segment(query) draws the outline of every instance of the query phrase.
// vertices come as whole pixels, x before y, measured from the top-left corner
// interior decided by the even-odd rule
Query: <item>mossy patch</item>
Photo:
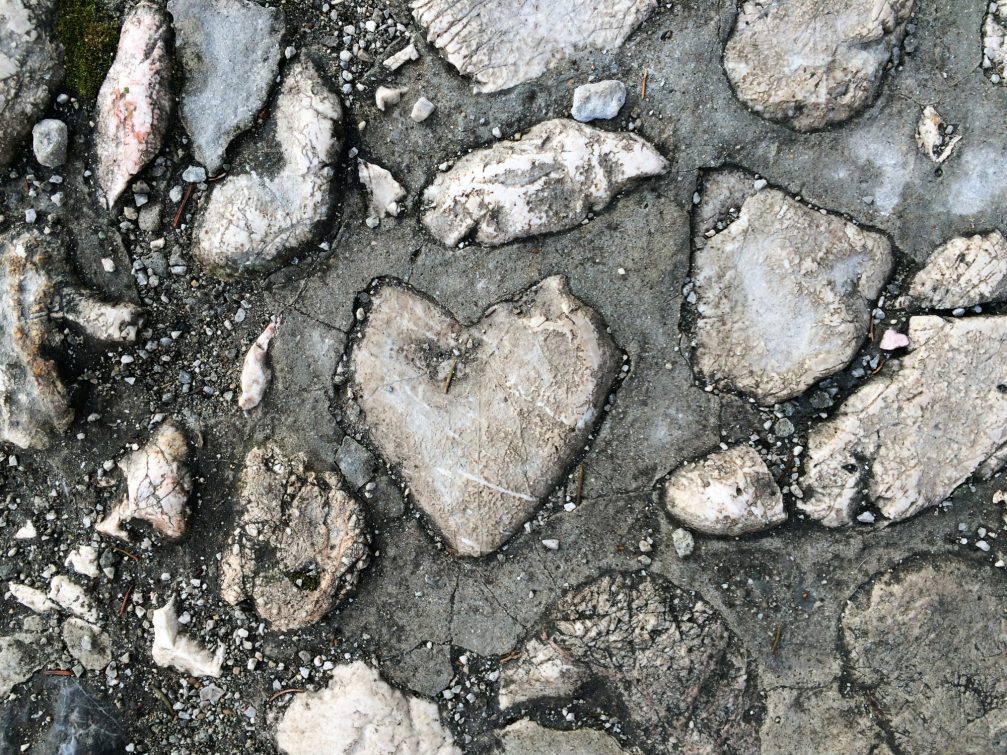
[[[96,0],[59,0],[56,32],[65,49],[66,69],[66,84],[83,98],[94,99],[114,59],[119,36],[119,22],[111,15],[96,6]]]

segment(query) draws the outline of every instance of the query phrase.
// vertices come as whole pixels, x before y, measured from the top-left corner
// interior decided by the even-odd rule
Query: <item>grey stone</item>
[[[626,86],[619,80],[606,80],[579,86],[575,89],[571,114],[574,119],[580,122],[588,122],[594,120],[604,120],[614,118],[623,106],[626,98]]]
[[[1007,240],[999,230],[986,234],[954,238],[934,251],[927,263],[910,281],[907,294],[901,305],[939,309],[951,309],[1007,300]]]
[[[43,119],[34,126],[32,131],[33,143],[33,150],[36,160],[45,167],[55,168],[64,164],[67,158],[68,138],[68,130],[65,123],[56,119]]]
[[[62,629],[62,636],[68,652],[87,669],[97,671],[105,668],[111,661],[112,657],[110,637],[98,627],[81,619],[70,617],[64,623]]]
[[[345,479],[353,490],[357,490],[362,487],[373,478],[378,466],[377,460],[368,449],[349,436],[345,436],[340,444],[336,454],[336,462]]]
[[[501,747],[496,751],[504,755],[620,755],[625,752],[613,737],[600,731],[589,729],[582,729],[563,731],[545,728],[528,719],[523,719],[508,726],[499,732]]]
[[[683,528],[677,528],[672,532],[673,546],[677,554],[681,558],[685,558],[693,553],[695,545],[694,537],[689,531]]]
[[[181,100],[181,116],[186,129],[192,138],[196,158],[212,173],[217,173],[223,165],[227,148],[233,138],[250,127],[265,102],[279,67],[284,27],[284,14],[280,9],[264,6],[250,0],[171,0],[168,4],[176,35],[176,48],[186,75]]]
[[[15,686],[28,679],[55,656],[56,650],[52,643],[46,642],[44,634],[31,632],[22,632],[0,637],[0,696],[5,698]]]
[[[206,181],[207,177],[207,169],[201,166],[189,166],[182,172],[182,180],[188,183],[200,183]]]

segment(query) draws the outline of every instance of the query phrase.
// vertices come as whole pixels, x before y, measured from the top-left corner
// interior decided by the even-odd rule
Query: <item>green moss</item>
[[[118,41],[119,25],[115,18],[97,7],[96,0],[58,0],[57,34],[65,49],[66,75],[66,85],[86,99],[94,99],[114,59]]]

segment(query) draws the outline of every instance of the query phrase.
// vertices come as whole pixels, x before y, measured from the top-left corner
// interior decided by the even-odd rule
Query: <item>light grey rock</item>
[[[760,733],[761,753],[797,753],[805,751],[812,742],[827,742],[829,753],[869,753],[873,755],[894,755],[888,747],[885,733],[875,721],[871,709],[863,696],[840,694],[840,679],[836,678],[826,684],[803,686],[782,686],[766,690],[766,709]]]
[[[303,456],[288,457],[272,446],[252,450],[246,458],[239,483],[237,501],[238,528],[230,538],[221,567],[221,594],[230,605],[251,597],[257,612],[277,631],[303,628],[317,622],[353,590],[369,559],[368,539],[362,508],[344,488],[343,480],[337,473],[316,473],[306,469]]]
[[[982,26],[982,67],[990,80],[1002,86],[1007,85],[1007,2],[1001,0],[988,3]]]
[[[428,41],[463,75],[473,77],[475,92],[495,92],[521,84],[563,64],[567,59],[591,52],[617,50],[631,33],[647,18],[657,5],[656,0],[544,0],[531,4],[517,0],[505,0],[489,3],[478,0],[410,0],[413,17],[426,32]]]
[[[806,497],[797,505],[811,517],[830,527],[851,524],[862,501],[872,502],[887,519],[900,520],[939,504],[972,475],[988,476],[998,469],[1007,453],[1007,317],[976,317],[957,319],[923,316],[909,319],[909,350],[897,363],[888,362],[884,370],[846,399],[832,418],[812,428],[808,438],[805,465],[800,484]]]
[[[563,731],[545,728],[528,719],[521,719],[500,731],[501,746],[496,751],[502,755],[621,755],[625,752],[613,737],[603,732],[591,729],[582,729]]]
[[[620,700],[634,727],[645,739],[638,744],[647,752],[751,752],[759,750],[757,724],[748,714],[759,693],[749,674],[747,654],[719,614],[694,591],[686,591],[655,575],[606,574],[562,596],[542,631],[536,630],[531,642],[552,647],[556,655]],[[526,700],[569,697],[571,687],[564,673],[556,676],[558,684],[551,690],[534,671],[540,655],[523,653],[501,669],[501,699]],[[534,680],[533,695],[521,687],[523,678]]]
[[[403,94],[409,92],[408,87],[396,88],[392,87],[378,86],[375,92],[375,105],[380,111],[384,112],[388,107],[399,103]]]
[[[494,247],[522,237],[570,229],[580,224],[590,212],[599,212],[620,192],[639,179],[663,174],[668,168],[668,163],[654,147],[635,134],[607,132],[563,118],[534,125],[520,141],[503,141],[461,157],[449,171],[438,175],[424,193],[423,225],[441,242],[452,247],[474,231],[476,242]]]
[[[68,130],[65,123],[57,119],[43,119],[34,126],[32,131],[33,143],[33,150],[36,160],[45,167],[55,168],[64,164],[67,158],[68,138]]]
[[[420,123],[425,121],[432,115],[435,110],[435,106],[430,100],[425,97],[420,97],[414,104],[411,110],[410,117],[413,122]]]
[[[250,127],[264,104],[279,69],[285,16],[280,9],[264,6],[250,0],[169,0],[168,9],[172,15],[176,38],[176,49],[186,75],[181,98],[181,118],[192,139],[195,156],[213,175],[223,166],[227,148],[233,138]]]
[[[54,238],[33,230],[22,230],[0,235],[0,439],[24,448],[44,448],[70,427],[74,413],[55,358],[64,355],[63,319],[75,322],[90,335],[103,341],[132,342],[144,318],[138,308],[128,304],[115,305],[102,302],[92,293],[82,288],[70,269],[62,249]]]
[[[594,120],[604,120],[614,118],[623,106],[626,98],[626,86],[620,81],[614,79],[580,85],[575,89],[571,114],[574,119],[580,122],[588,122]]]
[[[309,242],[327,216],[333,197],[332,183],[333,165],[339,158],[343,145],[343,111],[341,100],[308,59],[302,56],[288,68],[276,106],[275,145],[283,165],[270,175],[253,171],[229,175],[214,190],[195,228],[192,252],[214,275],[225,279],[256,272],[270,272],[284,265],[300,246]]]
[[[32,632],[21,632],[0,638],[0,697],[5,698],[16,685],[27,680],[38,670],[50,662],[57,652],[55,645],[47,641],[44,634]]]
[[[0,168],[5,167],[15,156],[41,114],[45,111],[63,78],[63,51],[61,45],[50,35],[56,7],[56,0],[37,0],[33,3],[22,0],[0,0],[0,125]]]
[[[329,684],[325,689],[296,696],[283,714],[276,731],[276,745],[283,755],[314,755],[325,752],[331,755],[413,753],[417,755],[462,755],[449,730],[441,724],[437,707],[433,702],[414,697],[408,697],[383,681],[377,671],[361,661],[334,668]]]
[[[361,159],[358,163],[358,176],[361,183],[370,195],[369,216],[379,220],[387,216],[398,216],[401,208],[400,204],[406,196],[406,192],[389,171],[382,167],[365,161]]]
[[[162,667],[170,667],[187,674],[198,677],[220,677],[226,647],[220,644],[213,654],[197,641],[186,635],[181,633],[175,605],[175,600],[173,596],[164,606],[154,611],[152,617],[154,633],[151,652],[154,663]]]
[[[95,146],[97,154],[96,175],[106,208],[111,209],[130,181],[161,149],[169,125],[174,99],[171,84],[170,23],[167,15],[161,7],[149,0],[141,0],[126,14],[120,34],[116,57],[99,91],[96,105]]]
[[[850,362],[868,333],[871,308],[891,270],[892,254],[889,240],[840,217],[811,209],[773,188],[755,189],[753,179],[738,171],[722,171],[707,176],[695,226],[692,272],[697,314],[694,365],[701,377],[719,387],[748,393],[765,405],[796,396],[818,381],[838,371]]]
[[[112,658],[110,637],[98,627],[81,619],[71,617],[66,620],[62,627],[62,637],[68,652],[88,670],[97,671],[105,668],[110,663]]]
[[[194,166],[190,165],[182,172],[182,180],[188,183],[201,183],[207,180],[207,173],[206,168],[199,166]]]
[[[740,100],[757,113],[771,120],[782,122],[804,132],[846,121],[869,106],[875,99],[894,48],[902,43],[907,21],[913,9],[913,0],[805,0],[801,2],[778,2],[774,0],[744,0],[725,50],[724,63],[728,78]]]
[[[367,448],[349,436],[345,436],[340,444],[336,454],[336,462],[347,482],[354,491],[362,487],[373,478],[378,469],[377,461]]]
[[[401,285],[385,283],[371,293],[371,308],[350,356],[354,395],[373,443],[388,462],[399,469],[418,508],[424,511],[452,549],[460,555],[477,556],[494,551],[519,529],[561,479],[565,469],[585,445],[618,372],[621,358],[600,317],[572,295],[564,277],[547,277],[513,302],[501,302],[488,309],[482,319],[467,328],[430,300]]]
[[[694,537],[689,531],[683,528],[676,528],[672,534],[673,546],[677,555],[681,558],[685,558],[693,553],[695,545]]]
[[[841,642],[846,651],[848,678],[858,690],[871,690],[872,706],[897,751],[934,755],[951,752],[1003,752],[1007,747],[1007,660],[1002,651],[1007,624],[1003,610],[1007,597],[1007,587],[1002,574],[984,565],[951,558],[939,558],[929,561],[913,560],[875,576],[850,599],[841,618]]]
[[[942,309],[951,309],[1007,300],[1007,240],[999,230],[987,234],[954,238],[934,251],[924,267],[911,279],[905,299],[899,305]]]
[[[90,623],[96,623],[98,619],[97,607],[91,595],[80,585],[75,582],[69,577],[61,574],[54,577],[50,580],[48,598],[62,609]]]
[[[664,484],[663,498],[667,509],[674,517],[693,529],[709,534],[735,536],[768,529],[787,520],[783,505],[782,494],[761,456],[751,446],[739,445],[724,451],[716,451],[695,462],[684,465],[675,471]]]
[[[917,127],[916,140],[920,151],[935,164],[939,165],[945,162],[952,154],[955,148],[963,137],[960,129],[951,129],[932,105],[928,105],[923,108]]]

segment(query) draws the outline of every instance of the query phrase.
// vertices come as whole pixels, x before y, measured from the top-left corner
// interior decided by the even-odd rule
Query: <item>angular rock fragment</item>
[[[1007,85],[1007,0],[994,0],[988,3],[982,26],[982,45],[983,51],[982,66],[990,81],[996,84]]]
[[[69,553],[63,565],[72,567],[76,572],[85,576],[96,578],[100,576],[99,563],[97,549],[89,545],[83,545]]]
[[[625,752],[614,738],[603,732],[587,728],[574,730],[562,731],[545,728],[528,719],[521,719],[500,731],[501,747],[496,751],[503,755],[621,755]]]
[[[279,268],[294,254],[299,246],[310,241],[328,213],[332,198],[333,163],[338,160],[343,144],[343,111],[340,98],[323,79],[313,63],[302,57],[289,68],[278,99],[275,114],[275,143],[282,165],[269,175],[255,171],[229,175],[213,192],[202,216],[195,225],[192,252],[215,276],[229,278],[252,272],[267,272]]]
[[[383,681],[377,671],[361,661],[335,667],[328,686],[324,690],[296,696],[285,712],[277,728],[276,739],[278,750],[285,755],[316,755],[321,752],[336,755],[350,755],[354,753],[415,753],[419,755],[460,755],[461,750],[455,746],[450,731],[441,724],[437,707],[433,702],[406,696]]]
[[[111,209],[132,178],[160,151],[169,123],[173,101],[171,83],[170,22],[163,9],[149,0],[141,0],[126,14],[120,34],[116,57],[99,91],[96,106],[95,144],[97,156],[97,178],[106,207]]]
[[[406,192],[389,171],[375,164],[368,163],[361,159],[358,163],[358,173],[359,179],[370,195],[369,214],[368,221],[372,218],[379,220],[389,215],[394,217],[398,216],[401,208],[399,203],[405,198]]]
[[[7,586],[11,596],[18,602],[33,612],[42,614],[57,610],[58,606],[53,601],[49,600],[43,592],[39,590],[17,582],[9,582]]]
[[[89,334],[104,341],[134,341],[143,319],[140,309],[130,304],[115,305],[103,303],[92,293],[83,289],[70,270],[62,250],[54,238],[31,230],[0,235],[0,440],[25,448],[47,448],[55,436],[66,432],[73,420],[73,409],[55,359],[63,356],[62,318],[76,322]]]
[[[936,109],[929,105],[923,109],[917,129],[916,140],[920,151],[936,164],[941,164],[949,158],[962,137],[959,132],[955,132],[945,123]]]
[[[283,11],[247,0],[169,0],[168,9],[173,18],[177,51],[186,75],[181,100],[181,118],[192,139],[195,156],[211,174],[217,173],[223,165],[226,150],[233,138],[250,127],[264,105],[279,68],[284,22]]]
[[[249,411],[260,404],[272,378],[272,372],[267,362],[269,345],[276,332],[277,326],[276,322],[271,322],[257,338],[245,355],[241,377],[241,394],[238,400],[239,407],[244,411]]]
[[[410,112],[410,119],[416,123],[421,123],[428,119],[434,112],[436,107],[433,102],[425,97],[421,97],[416,100]]]
[[[816,211],[738,171],[719,171],[705,178],[703,199],[695,211],[691,299],[695,299],[696,313],[694,367],[716,386],[748,393],[765,405],[797,396],[814,383],[842,369],[852,359],[867,334],[871,308],[893,266],[890,243],[882,235],[862,229],[843,218]]]
[[[544,631],[535,633],[534,643],[551,646],[556,654],[611,694],[645,738],[647,752],[758,752],[757,723],[747,713],[759,694],[748,674],[746,654],[722,618],[696,592],[687,592],[653,574],[645,577],[609,573],[562,597]],[[533,668],[540,656],[523,654],[503,667],[500,679],[501,707],[516,701],[568,697],[570,686],[564,674],[556,677],[558,684],[551,690]],[[535,681],[530,695],[526,680]]]
[[[781,492],[761,456],[749,446],[739,445],[724,451],[717,451],[693,463],[684,465],[674,472],[665,484],[663,496],[666,507],[673,516],[693,529],[710,534],[735,536],[767,529],[786,521]]]
[[[251,597],[258,613],[277,631],[301,628],[317,622],[352,591],[369,560],[368,541],[362,508],[345,490],[339,474],[308,472],[303,456],[287,457],[272,446],[254,449],[247,455],[238,488],[239,529],[231,536],[222,565],[221,590],[223,599],[232,605]]]
[[[598,212],[635,180],[665,173],[669,164],[654,147],[635,134],[607,132],[566,119],[555,119],[535,125],[520,141],[500,142],[462,157],[449,171],[438,175],[422,196],[427,208],[422,218],[424,226],[445,245],[454,246],[474,230],[476,242],[494,247],[522,237],[570,229],[581,223],[589,212]]]
[[[179,625],[173,596],[165,606],[153,612],[153,623],[154,635],[152,647],[152,658],[157,665],[164,667],[171,667],[188,674],[199,677],[207,676],[220,677],[225,651],[224,645],[219,645],[215,653],[212,653],[196,641],[179,633]]]
[[[983,565],[946,558],[927,562],[911,561],[874,577],[849,600],[841,620],[842,644],[846,650],[848,678],[858,690],[871,690],[873,707],[897,752],[931,753],[964,752],[1003,752],[1007,747],[1007,661],[1002,650],[1007,624],[1003,609],[1007,596],[1007,588],[1001,574]]]
[[[56,0],[37,0],[33,3],[22,0],[0,0],[0,125],[0,168],[5,167],[15,156],[41,114],[45,111],[53,95],[63,80],[63,49],[50,35],[56,6]]]
[[[801,486],[806,496],[797,506],[827,526],[850,525],[862,502],[871,502],[889,519],[900,520],[940,503],[971,475],[990,476],[1007,456],[1007,317],[975,317],[955,320],[926,315],[909,319],[909,349],[897,365],[893,363],[850,396],[833,417],[813,428],[809,435]]]
[[[517,531],[561,479],[564,471],[585,445],[620,367],[620,355],[599,316],[572,295],[564,277],[546,278],[515,301],[496,304],[473,326],[465,327],[430,300],[401,285],[385,283],[371,293],[371,309],[350,355],[354,394],[372,440],[387,461],[398,468],[418,508],[425,512],[453,550],[462,555],[479,556],[495,550]]]
[[[68,652],[87,669],[96,671],[105,668],[110,663],[112,658],[110,637],[96,626],[80,619],[71,617],[64,622],[62,629],[62,636]]]
[[[74,582],[67,575],[58,575],[52,578],[48,596],[50,600],[66,611],[90,623],[96,623],[99,619],[96,604],[84,588]]]
[[[390,106],[399,103],[403,94],[409,92],[408,87],[398,88],[391,88],[383,86],[378,86],[375,92],[375,104],[378,109],[383,112]]]
[[[34,673],[48,663],[52,657],[56,655],[54,644],[47,642],[44,634],[33,632],[20,632],[7,636],[0,637],[0,698],[6,698],[14,686],[29,679]]]
[[[571,111],[572,118],[580,122],[588,122],[594,120],[605,120],[614,118],[625,103],[626,95],[626,86],[619,80],[606,80],[578,86],[574,91],[573,103]]]
[[[480,0],[411,0],[412,15],[427,34],[427,38],[461,74],[474,78],[474,91],[487,93],[503,90],[533,79],[562,64],[569,58],[595,51],[613,51],[619,48],[630,34],[643,22],[657,5],[656,0],[540,0],[534,3],[511,0],[484,3]]]
[[[389,57],[384,61],[384,65],[392,71],[395,71],[407,62],[414,61],[419,59],[419,54],[414,44],[410,43],[406,47]]]
[[[914,0],[804,0],[800,2],[778,2],[774,0],[744,0],[725,50],[724,64],[727,75],[739,99],[758,114],[802,131],[810,131],[846,121],[869,106],[877,96],[884,73],[895,48],[902,43]]]
[[[193,485],[187,462],[189,453],[188,443],[182,430],[171,420],[159,426],[148,443],[122,460],[118,464],[126,479],[127,492],[123,500],[95,527],[101,533],[127,540],[131,539],[122,525],[130,520],[138,519],[148,522],[159,533],[170,539],[177,539],[184,535],[189,511],[188,500]]]
[[[911,279],[905,301],[900,302],[900,306],[913,306],[937,309],[951,309],[1007,300],[1007,240],[999,230],[987,234],[954,238],[934,251],[924,268]]]

